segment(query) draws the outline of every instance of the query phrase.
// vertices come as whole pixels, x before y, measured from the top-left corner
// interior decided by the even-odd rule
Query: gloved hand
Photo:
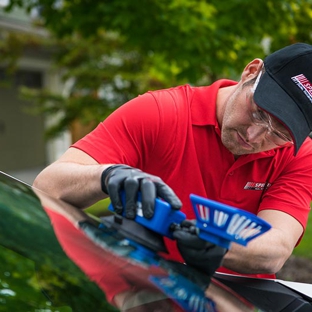
[[[185,220],[179,226],[174,229],[173,236],[177,242],[177,246],[186,264],[196,268],[204,272],[211,277],[214,273],[221,265],[223,257],[227,251],[227,249],[206,241],[198,237],[198,230],[195,226],[195,220]]]
[[[143,214],[145,218],[151,218],[154,214],[154,208],[155,198],[158,197],[162,198],[170,204],[172,208],[177,210],[181,208],[182,204],[171,188],[162,181],[159,177],[148,174],[138,169],[125,165],[119,164],[121,165],[113,165],[104,170],[101,177],[101,184],[103,192],[109,195],[114,209],[118,214],[122,214],[123,208],[122,202],[120,196],[120,191],[124,189],[126,198],[125,203],[125,216],[130,219],[134,219],[136,215],[137,205],[137,197],[139,191],[141,193],[141,197]]]

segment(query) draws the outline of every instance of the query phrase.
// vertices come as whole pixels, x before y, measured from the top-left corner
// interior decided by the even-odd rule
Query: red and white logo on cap
[[[307,97],[310,101],[311,103],[312,101],[312,83],[302,74],[295,76],[291,78],[303,92]]]

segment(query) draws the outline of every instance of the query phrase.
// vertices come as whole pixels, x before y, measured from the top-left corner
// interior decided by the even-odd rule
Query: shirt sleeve
[[[96,129],[74,144],[72,146],[84,151],[100,163],[124,163],[136,167],[141,167],[145,157],[152,152],[158,137],[159,129],[161,125],[159,108],[154,98],[149,92],[126,103],[120,107],[98,125]]]
[[[302,151],[287,164],[277,178],[263,195],[259,210],[272,209],[279,210],[289,214],[299,221],[305,230],[306,229],[312,196],[312,169],[311,162],[312,160],[311,141],[302,148]]]

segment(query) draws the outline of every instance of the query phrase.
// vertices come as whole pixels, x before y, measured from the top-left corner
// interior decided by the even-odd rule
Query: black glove
[[[177,210],[181,208],[182,204],[171,188],[162,181],[159,177],[148,174],[138,169],[125,165],[112,165],[103,171],[101,178],[102,191],[109,195],[114,209],[118,214],[122,214],[123,208],[122,202],[120,196],[120,191],[124,189],[126,198],[125,205],[125,216],[130,219],[134,219],[136,215],[137,205],[137,197],[139,191],[141,193],[141,197],[143,214],[145,218],[151,218],[154,214],[154,205],[156,197],[160,197],[170,204],[172,208]]]
[[[177,246],[186,264],[196,268],[204,272],[211,277],[218,268],[220,267],[223,257],[227,251],[227,249],[216,245],[201,239],[198,236],[198,230],[195,226],[195,221],[185,220],[178,226],[174,229],[173,236],[177,242]]]

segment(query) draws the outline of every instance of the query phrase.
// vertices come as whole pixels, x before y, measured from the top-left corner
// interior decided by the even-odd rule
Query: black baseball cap
[[[296,155],[303,142],[309,135],[312,130],[312,45],[301,43],[297,43],[278,50],[264,59],[265,72],[261,77],[259,83],[255,90],[254,97],[255,103],[278,120],[289,130],[294,142],[294,154]]]

